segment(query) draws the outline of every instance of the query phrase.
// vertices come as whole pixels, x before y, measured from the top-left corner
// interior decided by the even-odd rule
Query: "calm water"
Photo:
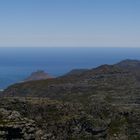
[[[86,47],[82,48],[64,48],[60,47],[54,48],[40,48],[42,47],[34,48],[16,48],[12,47],[14,48],[0,48],[0,89],[5,88],[9,85],[25,79],[32,72],[38,70],[44,70],[50,74],[55,76],[59,76],[64,74],[72,69],[79,68],[92,68],[102,64],[111,64],[115,63],[124,59],[136,59],[140,60],[140,48],[90,48]]]

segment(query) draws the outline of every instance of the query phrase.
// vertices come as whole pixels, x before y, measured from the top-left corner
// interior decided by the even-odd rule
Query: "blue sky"
[[[69,46],[73,47],[77,46],[108,47],[140,47],[140,0],[0,0],[0,46],[16,46],[20,47],[37,46]]]

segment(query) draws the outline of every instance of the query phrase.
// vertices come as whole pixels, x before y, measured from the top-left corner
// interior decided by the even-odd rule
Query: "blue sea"
[[[87,47],[45,47],[47,48],[41,47],[1,47],[0,50],[0,89],[3,89],[7,87],[12,84],[19,82],[23,80],[27,77],[33,72],[39,70],[43,70],[53,76],[60,76],[68,72],[73,69],[80,68],[93,68],[100,65],[105,64],[113,64],[122,60],[127,59],[136,59],[140,60],[140,48],[133,48],[135,47],[128,48],[124,48],[116,47],[112,48],[108,47],[93,47],[95,48]]]

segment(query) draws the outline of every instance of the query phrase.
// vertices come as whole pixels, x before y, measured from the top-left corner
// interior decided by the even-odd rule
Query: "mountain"
[[[137,79],[136,79],[134,74],[133,74],[127,70],[125,70],[114,65],[103,65],[96,68],[84,71],[79,75],[79,73],[73,74],[67,74],[63,76],[56,78],[44,80],[36,81],[31,81],[23,83],[16,84],[9,87],[4,91],[4,95],[13,96],[29,96],[40,97],[38,96],[48,97],[54,99],[59,99],[63,98],[67,96],[72,96],[71,94],[75,93],[77,96],[77,92],[82,94],[89,93],[93,94],[96,90],[100,89],[101,91],[102,87],[108,88],[106,87],[118,87],[123,85],[127,87],[129,83],[131,83],[135,86],[137,86],[132,83],[132,81],[136,81],[136,83],[138,83]],[[122,85],[119,84],[122,83]]]
[[[40,70],[32,73],[31,74],[28,78],[27,77],[24,81],[24,82],[31,81],[42,80],[54,78],[43,71],[41,70]]]
[[[84,101],[86,95],[88,99],[92,95],[100,96],[100,97],[104,96],[108,96],[113,97],[113,101],[118,102],[116,101],[122,102],[118,100],[120,98],[125,98],[126,102],[139,102],[137,98],[139,98],[140,84],[140,72],[138,68],[139,66],[139,61],[127,60],[125,60],[113,65],[102,65],[96,68],[95,68],[88,70],[73,70],[69,73],[57,78],[51,78],[44,80],[34,81],[33,79],[32,81],[26,80],[29,82],[20,83],[12,85],[9,87],[3,92],[4,96],[20,96],[27,97],[25,96],[38,97],[48,97],[52,99],[62,100],[62,99],[76,101],[83,98]],[[41,74],[42,76],[42,72],[37,72],[37,73]],[[130,100],[132,96],[133,100]],[[130,68],[130,67],[132,64],[132,68]],[[118,98],[118,94],[120,97]]]
[[[50,79],[24,82],[12,85],[3,92],[1,97],[0,106],[6,110],[8,109],[18,111],[22,115],[27,118],[35,121],[43,136],[47,139],[52,140],[56,139],[57,140],[73,139],[78,140],[85,139],[94,140],[113,140],[117,139],[122,140],[140,140],[140,95],[139,60],[125,60],[113,65],[106,64],[92,69],[72,70],[71,72],[60,77]]]
[[[116,64],[115,65],[122,68],[132,70],[140,70],[140,61],[139,60],[135,60],[128,59],[124,60]]]

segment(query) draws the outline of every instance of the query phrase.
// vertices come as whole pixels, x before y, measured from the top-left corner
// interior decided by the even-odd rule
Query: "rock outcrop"
[[[35,122],[32,120],[25,118],[22,117],[19,112],[11,110],[7,110],[3,108],[0,108],[0,139],[3,140],[14,140],[16,139],[21,140],[25,139],[23,140],[35,140],[35,136],[37,135],[35,135],[36,129]]]
[[[100,139],[105,138],[107,137],[107,133],[109,122],[99,118],[95,118],[91,115],[86,113],[83,107],[79,104],[63,103],[59,101],[51,100],[44,98],[45,99],[33,98],[2,98],[0,103],[1,108],[0,111],[1,120],[0,125],[0,138],[3,139],[11,139],[40,140],[54,140],[77,139],[83,139],[81,138],[88,139]]]

